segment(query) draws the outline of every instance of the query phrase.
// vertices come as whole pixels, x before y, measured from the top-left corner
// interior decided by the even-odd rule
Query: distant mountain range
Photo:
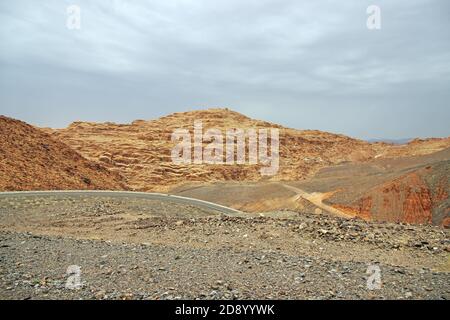
[[[394,139],[385,139],[382,138],[378,139],[369,139],[365,140],[368,141],[370,143],[374,143],[381,142],[385,143],[401,145],[406,144],[415,139],[413,138]]]

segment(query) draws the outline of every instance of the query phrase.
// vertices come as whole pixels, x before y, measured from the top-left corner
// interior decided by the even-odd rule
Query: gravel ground
[[[14,199],[1,199],[0,207],[0,298],[5,299],[446,299],[450,297],[449,242],[448,230],[433,227],[372,223],[314,215],[296,215],[274,212],[268,217],[251,216],[247,218],[229,217],[189,206],[137,199],[87,198],[56,198],[50,199],[33,199],[29,201]],[[68,266],[80,266],[81,288],[66,289],[67,281],[74,277],[67,274]],[[381,289],[369,290],[367,283],[372,283],[373,273],[367,273],[369,266],[380,270]]]

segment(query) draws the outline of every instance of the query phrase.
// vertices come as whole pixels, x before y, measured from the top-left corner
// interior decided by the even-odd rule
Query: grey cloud
[[[217,106],[227,106],[252,116],[298,128],[312,128],[343,133],[362,138],[426,136],[448,136],[450,67],[450,6],[447,0],[373,0],[334,1],[330,0],[303,1],[293,0],[209,1],[205,0],[179,1],[150,0],[133,3],[126,1],[95,1],[19,0],[0,3],[0,70],[0,113],[40,125],[61,127],[74,120],[129,122],[137,118],[153,118],[175,111]],[[382,14],[382,30],[370,32],[366,27],[366,7],[371,4],[380,5]],[[77,3],[81,8],[81,30],[66,29],[66,6]]]

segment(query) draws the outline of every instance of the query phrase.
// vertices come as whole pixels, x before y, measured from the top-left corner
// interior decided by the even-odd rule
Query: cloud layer
[[[102,1],[17,0],[0,2],[0,112],[39,125],[59,127],[76,120],[129,122],[137,118],[153,118],[175,111],[221,106],[225,106],[252,116],[301,129],[311,128],[343,133],[361,138],[431,136],[448,136],[450,113],[450,3],[446,0],[363,0],[341,1],[323,0],[307,1],[289,0],[209,1],[205,0]],[[66,7],[76,3],[81,9],[81,30],[68,30]],[[381,8],[381,30],[368,30],[366,8],[374,3]]]

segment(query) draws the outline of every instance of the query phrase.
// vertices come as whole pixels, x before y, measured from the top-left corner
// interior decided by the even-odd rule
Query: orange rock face
[[[110,172],[105,168],[97,163],[89,161],[63,143],[54,139],[49,135],[23,122],[0,116],[0,191],[40,190],[65,190],[72,189],[76,190],[95,189],[127,189],[119,174]]]
[[[441,225],[446,228],[450,228],[450,217],[448,217],[443,220]]]
[[[405,187],[405,199],[403,204],[403,208],[404,216],[402,220],[408,223],[430,224],[432,220],[432,213],[433,201],[431,191],[423,180],[419,178],[418,174],[412,174],[409,178],[409,185]]]

